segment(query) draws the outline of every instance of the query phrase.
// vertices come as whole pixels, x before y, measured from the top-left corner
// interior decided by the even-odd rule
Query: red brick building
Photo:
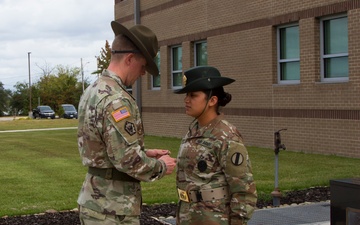
[[[233,99],[223,110],[228,120],[238,127],[244,138],[246,145],[273,148],[274,132],[283,128],[288,128],[281,136],[288,150],[327,154],[332,154],[360,158],[360,0],[256,0],[252,1],[236,0],[217,1],[212,0],[115,0],[115,20],[129,27],[137,23],[147,25],[157,34],[159,41],[159,61],[160,77],[144,76],[133,90],[140,103],[146,134],[150,135],[184,137],[192,118],[184,114],[183,95],[173,95],[173,90],[180,87],[182,71],[196,65],[209,65],[217,67],[223,75],[236,79],[235,83],[225,87],[226,91],[232,94]]]

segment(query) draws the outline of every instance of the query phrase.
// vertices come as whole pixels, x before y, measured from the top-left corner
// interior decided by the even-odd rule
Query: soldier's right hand
[[[159,160],[161,160],[165,162],[167,168],[166,173],[168,175],[172,173],[175,168],[176,164],[176,158],[173,158],[168,155],[164,155],[160,157]]]

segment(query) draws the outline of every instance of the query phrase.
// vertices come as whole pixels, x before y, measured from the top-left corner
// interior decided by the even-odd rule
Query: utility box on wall
[[[330,188],[331,198],[330,196],[331,204],[331,225],[360,225],[360,178],[350,178],[348,179],[334,180],[330,180]]]

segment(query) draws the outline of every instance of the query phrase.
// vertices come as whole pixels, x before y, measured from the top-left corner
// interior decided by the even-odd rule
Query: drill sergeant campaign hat
[[[184,72],[183,79],[183,88],[174,91],[175,94],[179,94],[198,91],[209,90],[227,85],[235,81],[234,79],[229,78],[225,77],[221,77],[220,72],[216,68],[209,66],[197,66],[199,67],[194,67]]]
[[[128,29],[116,21],[112,21],[111,26],[115,35],[119,35],[122,34],[131,40],[145,58],[147,62],[146,71],[155,76],[159,75],[159,71],[155,62],[154,59],[156,57],[158,50],[158,41],[156,35],[148,27],[141,25],[136,25]],[[121,51],[112,50],[112,53],[117,53],[117,52],[121,53]]]

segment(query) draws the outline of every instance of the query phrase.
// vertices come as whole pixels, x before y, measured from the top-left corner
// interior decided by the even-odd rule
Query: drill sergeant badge
[[[183,87],[185,87],[186,86],[187,78],[185,75],[183,75],[182,80]]]

